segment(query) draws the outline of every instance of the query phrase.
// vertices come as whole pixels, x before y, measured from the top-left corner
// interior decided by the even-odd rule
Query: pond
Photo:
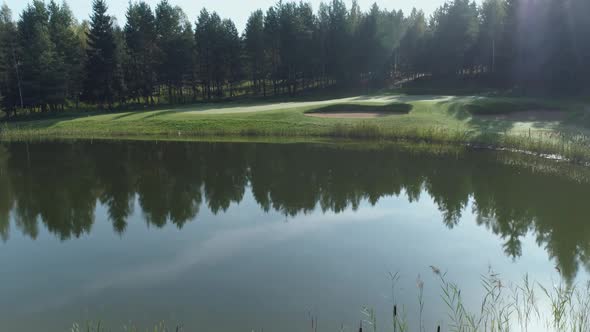
[[[534,281],[550,286],[556,282],[572,285],[587,280],[590,257],[590,187],[586,169],[509,153],[406,146],[347,144],[292,144],[110,141],[0,143],[0,329],[6,331],[69,331],[73,323],[98,322],[114,330],[133,325],[143,329],[163,321],[169,326],[181,325],[188,331],[309,331],[316,323],[319,331],[357,331],[361,320],[368,318],[361,309],[374,310],[379,330],[390,330],[393,303],[413,330],[433,331],[440,324],[446,332],[450,323],[441,294],[441,275],[460,286],[466,306],[476,308],[482,297],[482,276],[498,273],[507,285],[519,283],[526,274]],[[420,288],[423,292],[423,312],[420,320]]]

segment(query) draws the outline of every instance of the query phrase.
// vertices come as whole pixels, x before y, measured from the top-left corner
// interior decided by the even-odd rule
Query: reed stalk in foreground
[[[460,287],[455,283],[448,280],[447,274],[435,267],[431,266],[433,272],[439,281],[440,297],[447,311],[447,317],[441,321],[446,323],[446,330],[452,332],[499,332],[519,330],[523,332],[528,332],[532,324],[536,323],[536,332],[539,326],[543,326],[543,331],[567,332],[585,332],[590,331],[590,281],[582,286],[576,284],[570,285],[562,281],[555,284],[551,287],[547,287],[537,282],[532,282],[529,276],[525,275],[519,283],[506,284],[497,273],[490,268],[487,273],[481,276],[481,284],[484,292],[478,308],[468,308],[464,301]],[[398,326],[395,312],[398,305],[395,299],[395,287],[400,277],[397,272],[392,280],[392,296],[394,308],[394,316],[392,328],[382,331],[429,331],[424,327],[423,314],[425,304],[423,292],[424,283],[419,276],[417,280],[418,298],[418,320],[414,326],[408,326],[406,321],[402,330]],[[441,331],[445,328],[443,324],[439,323],[432,331]],[[546,301],[541,305],[537,294],[541,294]],[[376,316],[371,318],[376,321]],[[365,306],[364,312],[368,312]]]

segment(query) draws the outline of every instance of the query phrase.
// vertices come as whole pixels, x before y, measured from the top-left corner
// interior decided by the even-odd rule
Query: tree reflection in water
[[[590,194],[590,187],[585,180],[559,173],[559,165],[545,161],[515,162],[529,158],[501,153],[465,152],[439,153],[395,147],[361,149],[353,147],[303,144],[268,144],[145,142],[81,142],[9,143],[0,145],[0,238],[7,242],[10,233],[11,217],[19,230],[33,239],[38,236],[40,223],[63,241],[91,231],[97,204],[104,204],[115,232],[124,233],[136,199],[148,224],[161,227],[170,222],[181,228],[185,223],[198,220],[199,209],[205,206],[214,214],[223,213],[231,204],[242,201],[246,190],[250,190],[261,209],[268,211],[273,209],[291,217],[318,209],[338,213],[347,208],[357,209],[363,199],[374,205],[381,197],[405,195],[410,202],[418,200],[421,195],[429,195],[441,210],[441,221],[451,229],[461,222],[461,215],[472,200],[478,223],[503,239],[505,254],[515,258],[522,255],[521,238],[532,231],[539,246],[544,247],[550,257],[555,259],[564,277],[570,280],[574,278],[580,264],[589,267],[590,247],[590,205],[586,202]],[[537,170],[544,162],[558,172],[547,172]]]

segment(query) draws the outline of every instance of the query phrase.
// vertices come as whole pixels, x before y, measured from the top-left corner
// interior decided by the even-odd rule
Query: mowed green
[[[590,160],[590,149],[586,136],[590,127],[590,112],[583,102],[568,100],[553,100],[468,96],[439,96],[375,95],[315,101],[259,103],[253,102],[235,102],[203,104],[156,110],[96,114],[75,112],[45,119],[13,122],[3,125],[1,135],[4,139],[34,137],[52,137],[105,138],[142,137],[191,138],[208,136],[241,137],[275,137],[373,139],[390,140],[402,139],[419,141],[482,144],[561,155],[571,158]],[[329,106],[332,111],[342,105],[349,112],[352,105],[363,105],[361,111],[370,111],[371,106],[396,105],[408,111],[371,118],[325,118],[306,116],[306,112],[316,112]]]

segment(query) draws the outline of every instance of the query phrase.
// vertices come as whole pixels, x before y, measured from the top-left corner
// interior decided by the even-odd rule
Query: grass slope
[[[590,125],[590,112],[584,104],[567,100],[536,100],[521,98],[475,97],[413,96],[379,95],[316,101],[277,103],[239,103],[205,104],[158,110],[111,113],[90,113],[74,112],[38,119],[0,124],[0,139],[22,139],[56,137],[89,138],[110,138],[139,137],[190,138],[212,136],[236,137],[295,138],[341,138],[358,139],[403,140],[481,145],[559,155],[575,161],[590,161],[590,140],[587,136]],[[334,109],[334,105],[345,106],[347,111],[368,112],[389,109],[398,115],[367,119],[348,119],[307,117],[305,113]],[[480,116],[525,111],[533,109],[548,109],[565,113],[560,121],[518,121]]]

